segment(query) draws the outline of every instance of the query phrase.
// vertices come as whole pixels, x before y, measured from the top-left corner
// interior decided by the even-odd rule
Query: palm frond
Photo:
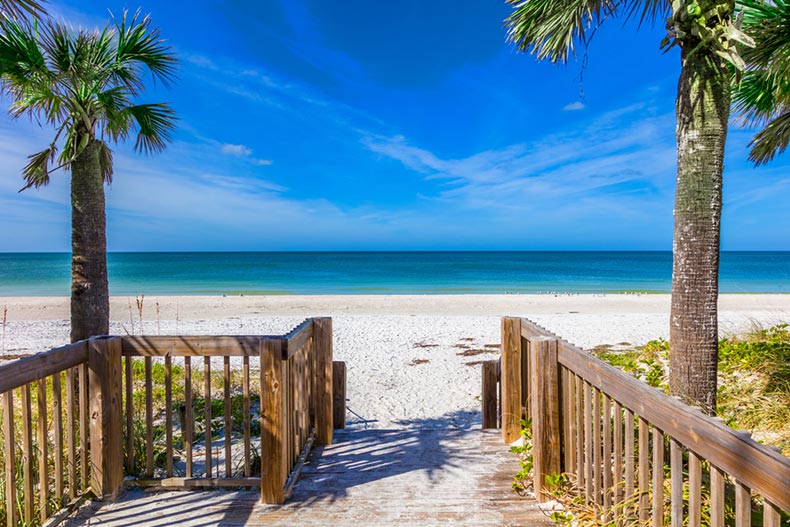
[[[743,47],[741,53],[747,64],[747,69],[733,91],[733,102],[735,110],[745,124],[763,127],[755,136],[750,144],[751,149],[749,159],[757,165],[765,164],[784,151],[790,141],[790,4],[784,0],[740,0],[739,5],[742,15],[742,30],[754,39],[755,47]]]
[[[169,105],[164,103],[157,104],[145,104],[128,107],[126,110],[136,122],[138,127],[138,133],[135,145],[135,150],[148,154],[164,150],[166,143],[171,141],[171,134],[177,121],[175,113]]]
[[[790,142],[790,110],[787,110],[768,123],[762,130],[757,133],[749,145],[752,148],[749,155],[749,160],[753,162],[756,166],[763,165],[774,159],[776,155],[784,152]]]
[[[98,155],[100,168],[102,175],[103,181],[108,184],[112,183],[113,171],[113,155],[112,151],[104,141],[100,141]]]
[[[134,63],[143,64],[148,68],[154,77],[162,81],[166,86],[175,80],[176,70],[176,60],[170,49],[160,37],[160,32],[158,28],[152,28],[150,16],[146,15],[140,21],[140,11],[136,12],[130,19],[128,12],[124,11],[120,22],[116,21],[117,40],[116,63],[119,70],[117,75],[124,75],[129,79],[129,68],[134,68]],[[135,91],[137,87],[134,83],[128,86]]]
[[[5,80],[4,84],[23,89],[28,86],[44,81],[45,82],[51,78],[51,74],[47,68],[45,59],[36,39],[37,29],[37,24],[32,24],[26,21],[19,21],[7,18],[0,18],[0,75]]]
[[[45,2],[41,2],[34,0],[0,0],[0,13],[14,17],[23,17],[27,15],[40,16],[46,14],[43,5]]]
[[[57,147],[53,142],[50,147],[42,151],[28,157],[28,162],[23,170],[23,175],[25,182],[25,186],[20,191],[33,187],[37,188],[47,185],[50,180],[50,176],[49,163],[54,160],[57,152]]]
[[[566,62],[571,55],[575,55],[577,45],[586,46],[599,25],[609,18],[621,16],[627,20],[638,17],[640,24],[644,22],[654,23],[664,18],[669,11],[669,3],[665,1],[651,0],[645,2],[609,0],[506,0],[515,10],[505,21],[508,40],[516,45],[519,50],[534,54],[538,60],[548,59],[554,62]]]

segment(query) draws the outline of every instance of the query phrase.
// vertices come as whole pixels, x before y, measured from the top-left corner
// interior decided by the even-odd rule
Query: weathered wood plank
[[[560,473],[561,465],[560,406],[559,367],[557,360],[557,340],[548,338],[538,337],[531,340],[530,360],[531,386],[533,450],[533,464],[534,476],[533,483],[535,494],[539,502],[549,501],[550,497],[544,491],[544,481],[546,476]]]
[[[621,406],[615,401],[613,405],[614,421],[613,426],[614,432],[613,443],[614,441],[613,464],[613,483],[614,487],[612,496],[614,504],[619,504],[623,502],[624,488],[623,465],[624,454],[623,449],[623,411]]]
[[[119,338],[99,338],[88,341],[88,379],[89,389],[92,396],[90,402],[91,490],[100,498],[114,498],[120,489],[123,479],[123,403],[122,398],[121,343]]]
[[[501,387],[501,397],[500,402],[502,410],[501,423],[502,436],[505,443],[511,443],[521,438],[521,433],[522,403],[523,399],[521,375],[522,371],[521,328],[520,330],[521,319],[509,317],[503,317],[502,324]]]
[[[331,444],[333,436],[333,420],[332,399],[333,395],[332,380],[333,347],[332,336],[332,318],[314,318],[313,323],[313,344],[316,361],[315,377],[316,381],[316,413],[315,418],[316,444],[323,446]]]
[[[593,502],[600,505],[603,505],[602,492],[602,463],[601,458],[602,454],[601,419],[601,391],[594,387],[592,388],[593,404],[593,436],[592,443],[593,451],[592,455],[593,473]]]
[[[89,414],[90,410],[89,405],[89,390],[87,361],[77,367],[79,382],[79,422],[80,452],[80,482],[82,491],[88,489],[90,481],[89,458]]]
[[[284,364],[282,360],[282,342],[277,340],[263,340],[260,352],[261,376],[261,467],[261,498],[264,503],[275,504],[284,502],[284,485],[287,477],[286,458],[286,441],[284,423],[286,418],[284,414],[285,396],[283,392],[284,382]]]
[[[345,429],[346,404],[346,363],[341,361],[334,361],[333,364],[333,418],[333,425],[335,429]],[[305,371],[302,376],[303,380],[307,378],[307,372]],[[309,409],[305,409],[306,414]]]
[[[602,393],[603,407],[603,457],[602,461],[603,479],[603,503],[605,510],[611,511],[611,506],[613,502],[613,468],[612,463],[613,455],[612,432],[612,418],[611,399]],[[611,516],[610,511],[606,519],[609,520]]]
[[[0,365],[0,393],[6,392],[78,365],[87,361],[87,347],[84,340],[76,343],[57,348]]]
[[[233,478],[201,478],[169,477],[171,478],[153,479],[135,479],[127,481],[127,485],[142,488],[168,488],[177,489],[181,488],[185,489],[200,488],[229,488],[242,487],[259,488],[261,484],[261,478],[255,477]]]
[[[780,509],[768,501],[765,501],[763,509],[764,517],[764,523],[763,527],[781,527],[781,514]]]
[[[262,338],[282,338],[279,337],[244,336],[123,336],[123,356],[195,356],[199,357],[212,356],[216,357],[225,356],[256,356],[259,343]]]

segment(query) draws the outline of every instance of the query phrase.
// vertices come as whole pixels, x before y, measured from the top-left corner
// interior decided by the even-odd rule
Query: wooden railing
[[[345,411],[345,364],[332,362],[332,321],[328,318],[309,319],[284,336],[196,336],[162,337],[136,336],[95,338],[8,363],[0,366],[0,403],[2,407],[2,446],[0,519],[9,527],[40,524],[87,496],[114,499],[127,476],[134,476],[130,484],[145,487],[260,487],[264,503],[282,503],[290,493],[302,463],[313,444],[328,445],[332,441],[334,421],[342,428]],[[334,389],[333,376],[344,384]]]
[[[102,383],[106,366],[104,349],[120,351],[120,339],[106,338],[76,343],[0,366],[0,401],[2,405],[2,467],[0,471],[3,498],[0,504],[0,522],[9,527],[41,524],[63,508],[76,504],[93,491],[101,488],[101,473],[92,469],[104,454],[96,447],[102,443],[97,437],[108,400],[89,398],[89,393]]]
[[[660,525],[721,526],[732,523],[738,527],[761,523],[766,527],[782,526],[782,511],[790,512],[790,460],[771,448],[753,441],[748,433],[733,430],[718,419],[710,417],[594,357],[526,319],[504,318],[502,322],[501,374],[497,377],[497,363],[484,366],[484,422],[488,427],[497,424],[491,412],[500,414],[503,438],[507,443],[517,440],[521,430],[520,419],[530,420],[532,427],[535,495],[545,500],[545,476],[564,473],[606,519],[617,518]],[[491,381],[499,378],[501,393],[499,408]]]

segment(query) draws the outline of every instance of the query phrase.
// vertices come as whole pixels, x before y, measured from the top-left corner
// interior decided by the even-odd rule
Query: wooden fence
[[[484,426],[494,427],[499,416],[504,442],[512,442],[520,437],[520,419],[532,421],[534,484],[537,497],[545,500],[545,476],[562,472],[602,514],[601,520],[630,518],[634,523],[679,526],[723,525],[778,527],[783,524],[782,511],[790,511],[790,460],[773,449],[753,441],[748,433],[732,430],[720,420],[708,416],[588,354],[528,320],[503,317],[501,365],[494,361],[484,366],[483,385]],[[497,407],[496,379],[501,393]]]
[[[313,444],[327,445],[332,442],[333,422],[343,425],[345,410],[345,385],[334,387],[333,376],[345,384],[345,364],[332,362],[332,324],[329,318],[309,319],[284,336],[107,337],[90,339],[0,366],[0,402],[2,406],[2,447],[0,519],[9,527],[39,524],[89,495],[114,499],[128,474],[135,477],[129,483],[144,487],[188,488],[199,487],[260,487],[264,503],[282,503],[290,493],[299,469]]]

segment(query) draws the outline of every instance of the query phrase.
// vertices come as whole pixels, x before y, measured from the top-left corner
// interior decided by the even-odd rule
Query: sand
[[[142,323],[134,298],[113,298],[111,304],[112,334],[276,334],[286,332],[308,316],[329,316],[333,317],[335,359],[347,361],[349,418],[353,426],[382,427],[466,427],[479,425],[480,361],[495,358],[500,337],[500,316],[526,316],[585,349],[602,344],[628,343],[638,345],[657,338],[668,338],[669,295],[420,295],[386,296],[361,296],[144,297]],[[0,313],[7,306],[7,319],[0,342],[0,354],[13,357],[42,351],[68,342],[68,298],[37,297],[33,298],[0,298]],[[790,295],[742,295],[723,295],[720,299],[720,334],[725,337],[758,327],[790,322]]]

